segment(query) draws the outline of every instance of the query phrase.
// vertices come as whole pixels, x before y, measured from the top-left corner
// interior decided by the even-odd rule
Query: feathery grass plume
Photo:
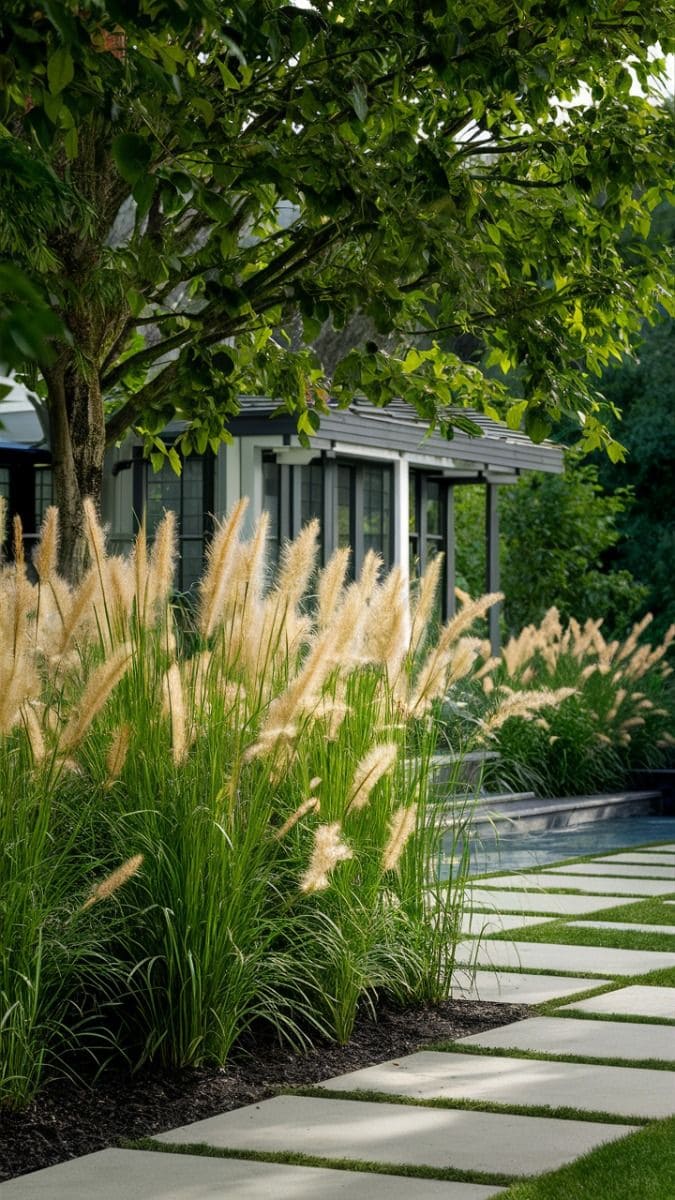
[[[98,578],[103,588],[105,581],[105,565],[107,557],[107,552],[105,534],[99,520],[95,504],[92,498],[88,497],[83,500],[84,530],[92,566],[98,573]]]
[[[485,676],[490,674],[499,666],[501,661],[499,657],[488,656],[478,670],[474,673],[474,679],[477,681],[482,680]],[[481,649],[481,655],[483,652],[482,647]]]
[[[302,529],[295,539],[286,542],[283,547],[274,592],[280,597],[282,609],[294,612],[307,588],[311,576],[315,568],[319,530],[319,523],[317,519],[312,519]]]
[[[42,728],[33,704],[27,702],[22,705],[20,712],[30,746],[33,759],[36,764],[44,760],[46,753],[46,748]]]
[[[239,585],[244,591],[244,604],[249,609],[260,601],[264,589],[266,550],[270,518],[268,510],[263,510],[257,520],[252,538],[243,546],[242,559],[242,577]]]
[[[13,549],[15,568],[15,574],[25,574],[25,554],[23,538],[23,529],[22,520],[18,514],[13,517],[12,528],[13,526]]]
[[[128,644],[123,644],[116,649],[109,658],[92,673],[85,688],[80,704],[67,723],[59,740],[59,752],[64,756],[73,751],[80,743],[111,693],[129,668],[132,656],[132,647]]]
[[[129,560],[114,554],[107,559],[107,573],[109,593],[109,606],[113,624],[121,629],[125,629],[133,607],[135,592],[134,569]]]
[[[575,688],[565,687],[553,690],[547,689],[536,691],[526,691],[516,692],[502,700],[498,708],[484,720],[483,727],[489,734],[498,729],[511,717],[520,717],[527,720],[532,718],[533,714],[542,708],[551,707],[557,707],[563,700],[575,694]]]
[[[221,619],[230,583],[230,571],[237,552],[240,529],[249,499],[243,496],[233,507],[227,517],[218,527],[208,547],[206,567],[200,583],[198,612],[197,616],[198,628],[204,637],[211,636]]]
[[[55,657],[62,658],[70,649],[76,634],[83,623],[91,618],[92,605],[99,588],[98,572],[96,567],[92,567],[86,574],[80,584],[70,596],[70,604],[63,616],[61,635],[58,644]]]
[[[495,689],[495,684],[493,678],[490,676],[485,676],[482,682],[483,690],[486,695],[490,695]]]
[[[342,594],[351,552],[349,548],[338,548],[331,556],[328,562],[319,575],[317,593],[317,625],[320,630],[328,627],[342,598]]]
[[[188,749],[188,733],[183,685],[180,670],[177,663],[173,663],[166,672],[163,678],[163,691],[165,708],[169,715],[171,724],[172,756],[175,765],[179,765],[186,760]]]
[[[367,658],[385,667],[390,684],[395,684],[409,649],[410,637],[410,621],[407,584],[399,566],[395,565],[372,595],[365,627],[364,653]]]
[[[339,822],[321,825],[315,830],[313,847],[309,865],[300,882],[300,891],[307,894],[327,889],[330,884],[330,874],[339,863],[353,858],[353,851],[342,839],[342,830]]]
[[[428,712],[434,700],[442,696],[450,685],[469,674],[480,651],[481,640],[476,638],[460,638],[456,645],[444,645],[442,636],[437,645],[430,650],[410,691],[407,701],[407,712],[410,717],[418,718]]]
[[[415,830],[417,815],[417,803],[409,806],[402,805],[394,811],[389,823],[389,838],[382,855],[381,865],[383,873],[396,869],[407,842]]]
[[[630,729],[645,726],[646,723],[644,718],[639,716],[634,716],[626,719],[622,722],[619,728],[619,733],[624,733]]]
[[[155,533],[148,571],[148,610],[153,617],[157,616],[157,610],[166,604],[170,596],[174,581],[176,552],[176,516],[174,510],[166,509]]]
[[[320,809],[320,803],[317,796],[311,796],[303,801],[281,826],[274,833],[275,840],[280,840],[284,838],[289,831],[308,813],[313,811],[317,813]]]
[[[7,502],[4,496],[0,495],[0,563],[2,563],[4,556],[4,549],[7,533]]]
[[[365,601],[370,601],[378,584],[379,578],[383,568],[383,561],[380,555],[369,548],[364,557],[358,583],[362,596]]]
[[[134,586],[137,617],[141,625],[146,626],[148,619],[148,594],[149,584],[147,536],[145,517],[140,525],[135,538],[132,553],[132,560],[134,575]]]
[[[54,506],[49,506],[46,511],[41,528],[39,540],[33,556],[34,565],[42,585],[50,582],[56,571],[58,548],[58,509]]]
[[[111,783],[121,775],[128,752],[131,733],[131,726],[125,722],[118,727],[113,736],[106,758],[107,782]]]
[[[272,699],[258,735],[258,740],[246,752],[247,760],[272,751],[279,745],[292,741],[298,733],[298,723],[304,714],[312,712],[319,702],[325,681],[338,664],[345,669],[353,664],[348,659],[360,632],[364,606],[358,586],[347,589],[330,628],[314,636],[307,656],[299,672],[282,693]]]
[[[144,859],[144,855],[138,854],[127,860],[97,885],[82,906],[82,910],[86,910],[98,902],[111,896],[139,871]]]
[[[607,720],[610,721],[616,717],[620,708],[627,696],[627,690],[624,688],[619,688],[615,694],[614,700],[612,705],[607,713]]]
[[[444,558],[444,554],[438,553],[429,563],[419,582],[413,612],[409,650],[413,657],[417,654],[426,635],[430,619],[433,614]]]
[[[472,600],[464,605],[461,610],[446,623],[441,632],[438,643],[439,647],[445,649],[455,641],[477,621],[485,616],[490,608],[504,600],[504,594],[500,592],[488,593],[476,600]]]
[[[601,732],[597,732],[595,735],[595,741],[601,745],[607,746],[611,746],[612,742],[611,738],[607,735]]]
[[[356,766],[346,805],[346,814],[363,809],[367,805],[370,796],[377,783],[385,776],[392,771],[397,761],[398,749],[396,743],[382,743],[374,746],[365,754]]]
[[[625,641],[622,647],[619,648],[616,658],[617,664],[631,657],[637,646],[640,636],[653,620],[653,613],[648,613],[639,621],[634,624],[629,635]]]

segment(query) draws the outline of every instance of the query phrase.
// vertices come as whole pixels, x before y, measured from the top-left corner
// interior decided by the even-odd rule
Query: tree
[[[528,623],[538,624],[550,606],[558,607],[563,621],[603,617],[606,632],[623,635],[643,609],[649,590],[625,568],[613,562],[614,551],[621,538],[621,524],[631,512],[633,501],[632,488],[618,485],[612,493],[605,490],[600,482],[598,465],[583,461],[578,451],[567,451],[564,475],[525,474],[515,485],[500,489],[500,539],[501,583],[506,597],[504,617],[507,632],[516,634]],[[475,533],[484,523],[484,488],[473,487],[456,488],[457,581],[475,596],[485,589],[485,541]]]
[[[628,449],[627,460],[619,472],[610,464],[600,463],[601,480],[609,492],[630,483],[636,498],[619,520],[620,537],[614,555],[616,565],[628,569],[649,588],[649,606],[655,613],[655,635],[662,634],[675,619],[675,581],[673,575],[675,552],[675,527],[672,520],[675,507],[675,479],[672,471],[675,458],[675,321],[668,320],[647,331],[636,362],[628,362],[608,375],[603,382],[603,391],[622,410],[623,420],[616,426],[617,434]]]
[[[11,0],[0,14],[0,153],[14,165],[0,174],[0,256],[37,290],[55,322],[37,351],[10,322],[11,350],[32,359],[50,421],[55,487],[63,524],[62,568],[75,576],[82,567],[81,504],[83,495],[99,496],[104,449],[134,427],[155,456],[164,452],[159,433],[174,415],[188,422],[170,457],[219,444],[242,393],[262,390],[296,413],[303,437],[317,429],[328,394],[345,403],[359,389],[379,404],[401,394],[449,433],[464,420],[449,406],[476,405],[541,439],[564,415],[581,415],[584,445],[621,453],[608,434],[593,376],[622,352],[657,305],[673,302],[661,251],[638,240],[663,192],[653,181],[668,177],[671,126],[661,110],[630,90],[633,77],[646,89],[658,67],[648,49],[672,27],[672,0],[643,5],[622,0],[445,2],[440,0],[317,0],[313,7],[263,0],[224,4],[211,0],[53,0],[43,5]],[[310,344],[328,320],[338,329],[357,313],[405,346],[400,354],[382,352],[377,336],[347,353],[328,380]],[[458,335],[480,340],[491,375],[433,340]],[[280,331],[296,311],[302,316],[304,344],[294,348]],[[521,392],[516,398],[493,370],[518,371]]]

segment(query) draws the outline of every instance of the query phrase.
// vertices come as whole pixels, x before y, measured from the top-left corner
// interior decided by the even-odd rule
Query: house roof
[[[481,427],[482,436],[473,436],[458,430],[450,441],[436,430],[430,432],[428,423],[407,403],[399,399],[382,408],[358,398],[346,409],[332,408],[328,414],[322,414],[320,427],[312,442],[320,449],[336,443],[407,453],[413,460],[415,455],[432,456],[451,469],[475,471],[490,468],[497,470],[535,470],[559,474],[563,468],[562,449],[549,441],[535,446],[524,432],[511,430],[505,425],[472,410],[457,410]],[[236,436],[277,434],[287,443],[295,444],[297,440],[295,421],[291,414],[271,415],[279,406],[266,397],[244,397],[241,401],[241,414],[232,420],[231,431]]]

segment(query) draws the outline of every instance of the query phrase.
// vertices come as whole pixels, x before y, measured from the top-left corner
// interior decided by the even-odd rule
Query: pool
[[[481,874],[494,871],[541,867],[559,860],[581,856],[608,853],[613,851],[661,841],[675,842],[675,819],[671,816],[637,816],[633,817],[601,820],[581,825],[534,832],[513,832],[494,838],[475,839],[472,843],[472,855],[471,874]],[[447,874],[452,841],[448,835],[441,863],[441,875]]]

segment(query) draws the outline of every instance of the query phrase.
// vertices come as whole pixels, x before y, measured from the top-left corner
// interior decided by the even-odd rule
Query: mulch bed
[[[18,1113],[0,1109],[0,1181],[117,1144],[121,1140],[148,1136],[268,1098],[284,1087],[303,1086],[414,1051],[433,1041],[458,1038],[533,1015],[528,1006],[452,1000],[440,1005],[405,1010],[381,1009],[376,1023],[364,1013],[357,1022],[351,1041],[345,1047],[323,1041],[303,1056],[275,1043],[248,1040],[223,1068],[174,1071],[148,1070],[132,1078],[106,1077],[91,1087],[62,1083],[47,1088],[32,1105]]]

